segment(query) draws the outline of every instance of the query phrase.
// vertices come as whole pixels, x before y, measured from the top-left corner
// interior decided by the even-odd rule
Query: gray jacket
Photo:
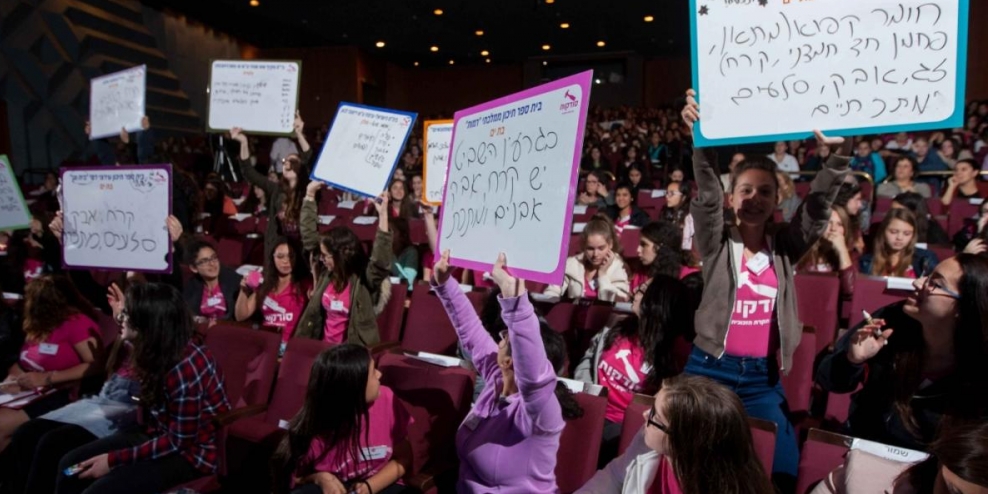
[[[702,350],[719,358],[724,354],[728,330],[734,309],[737,286],[735,276],[744,248],[737,225],[726,225],[723,212],[724,194],[718,174],[713,164],[717,162],[715,151],[705,148],[697,148],[693,156],[695,176],[699,191],[691,206],[695,227],[694,241],[703,263],[704,290],[702,300],[695,316],[696,337],[693,343]],[[780,334],[781,368],[788,371],[792,356],[801,339],[802,327],[798,317],[794,280],[795,264],[826,231],[831,213],[831,206],[848,170],[849,159],[832,154],[825,167],[816,176],[811,185],[811,192],[827,192],[825,198],[819,201],[807,201],[799,208],[792,223],[770,224],[766,230],[768,244],[773,256],[779,287],[775,306]]]

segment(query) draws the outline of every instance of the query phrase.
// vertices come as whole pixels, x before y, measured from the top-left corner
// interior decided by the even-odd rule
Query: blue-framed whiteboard
[[[387,190],[392,173],[402,155],[407,140],[417,116],[416,113],[381,108],[345,102],[341,102],[322,149],[311,173],[311,179],[328,183],[340,189],[368,197],[374,197]]]
[[[696,146],[715,146],[808,138],[816,127],[832,135],[855,135],[962,127],[966,78],[969,0],[690,0],[692,79],[700,103],[701,119],[693,129]]]

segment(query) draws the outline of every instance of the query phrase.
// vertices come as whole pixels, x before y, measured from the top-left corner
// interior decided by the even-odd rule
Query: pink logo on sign
[[[569,90],[567,89],[564,94],[564,98],[569,101],[564,101],[560,106],[560,111],[564,114],[574,111],[580,107],[580,103],[577,97],[571,94]]]

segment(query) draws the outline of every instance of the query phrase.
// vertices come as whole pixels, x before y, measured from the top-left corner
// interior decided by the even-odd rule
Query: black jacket
[[[651,220],[648,214],[636,207],[632,206],[632,210],[630,218],[630,225],[641,228],[648,224]],[[608,207],[607,212],[608,215],[612,220],[617,221],[620,214],[620,208],[615,205]]]
[[[230,320],[234,319],[234,312],[237,298],[240,288],[241,276],[234,270],[222,265],[219,276],[219,284],[226,303],[226,315],[221,319]],[[194,316],[201,316],[200,308],[204,289],[204,283],[200,276],[193,276],[185,285],[183,292],[183,297]]]
[[[975,404],[975,395],[984,393],[971,393],[971,380],[965,383],[958,374],[943,377],[915,392],[910,403],[912,414],[918,426],[918,438],[907,429],[894,405],[894,397],[896,370],[895,360],[899,354],[924,345],[921,325],[902,311],[904,301],[881,308],[872,317],[884,319],[888,328],[895,329],[886,346],[864,365],[854,365],[847,358],[852,336],[864,323],[848,331],[837,343],[833,352],[822,359],[815,376],[815,382],[827,391],[835,393],[850,393],[863,383],[863,388],[852,396],[846,430],[850,435],[895,446],[923,450],[935,437],[941,421],[945,415],[983,415],[983,408]]]

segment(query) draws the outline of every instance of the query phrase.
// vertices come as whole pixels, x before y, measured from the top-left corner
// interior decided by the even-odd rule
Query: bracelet
[[[374,494],[374,492],[369,483],[367,480],[361,480],[360,482],[366,486],[369,494]]]

